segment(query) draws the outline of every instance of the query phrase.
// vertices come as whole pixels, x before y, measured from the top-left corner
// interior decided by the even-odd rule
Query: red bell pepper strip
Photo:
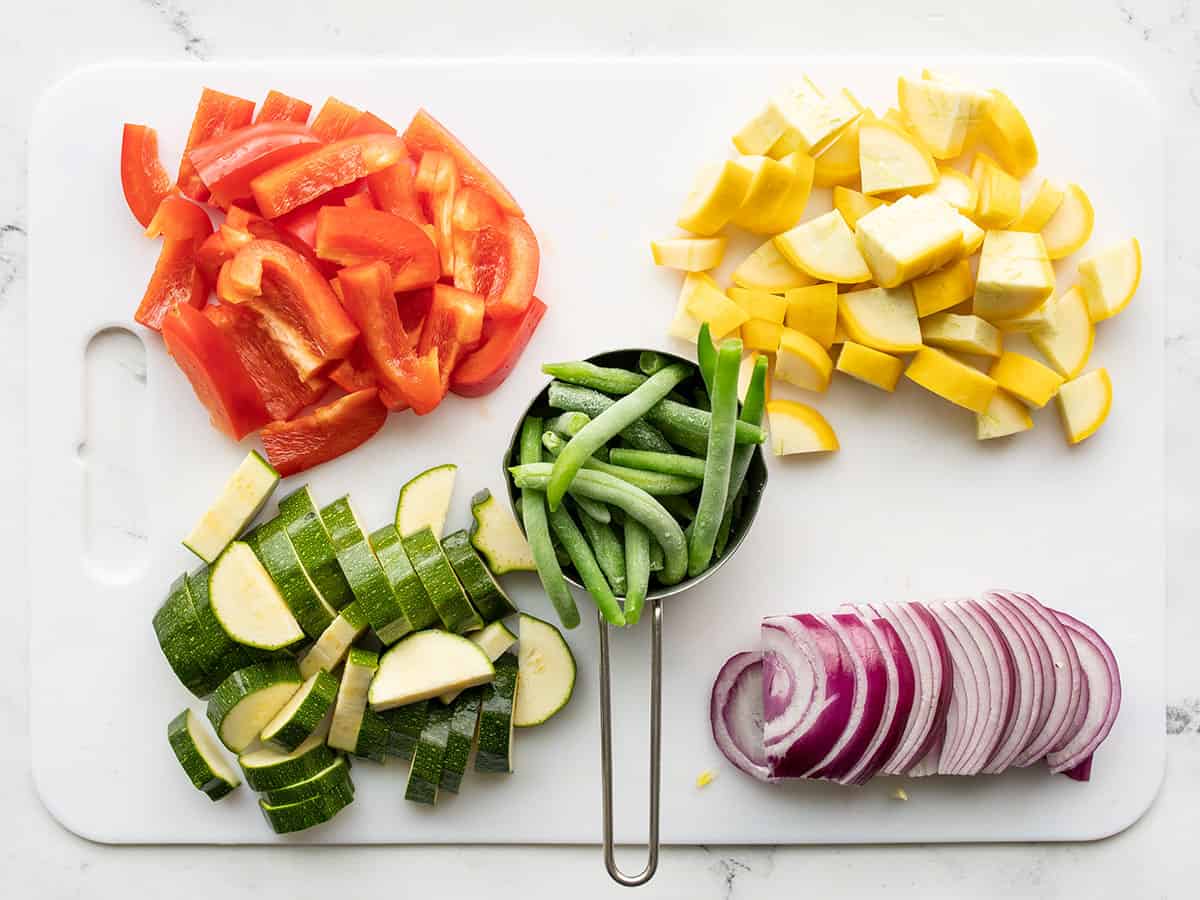
[[[316,378],[302,382],[291,363],[261,322],[261,317],[247,304],[237,305],[225,303],[218,303],[205,308],[204,313],[224,334],[256,388],[273,420],[288,420],[320,398],[328,386],[324,379]]]
[[[428,222],[416,192],[412,167],[408,160],[402,160],[395,165],[368,176],[367,181],[371,195],[379,209],[403,217],[420,225]]]
[[[267,458],[283,478],[296,474],[336,458],[360,446],[376,434],[386,422],[388,411],[378,398],[376,390],[372,388],[352,393],[289,422],[274,422],[263,428],[261,435]]]
[[[270,416],[253,382],[244,369],[234,349],[217,326],[200,311],[188,305],[179,305],[166,315],[162,324],[162,332],[166,348],[190,382],[198,398],[207,409],[213,426],[236,441],[270,421]]]
[[[421,227],[407,219],[383,211],[343,206],[324,206],[319,210],[316,220],[315,249],[319,258],[345,266],[355,266],[376,260],[385,261],[392,271],[392,291],[404,291],[434,285],[440,274],[437,250]]]
[[[351,349],[349,356],[329,372],[329,380],[348,393],[372,387],[377,387],[377,382],[365,351],[359,343]]]
[[[397,134],[397,129],[369,111],[364,111],[354,120],[344,136],[378,133],[393,135]]]
[[[459,362],[451,377],[450,390],[459,396],[470,397],[484,396],[499,387],[512,371],[548,308],[540,299],[533,297],[522,316],[505,320],[485,319],[482,341],[479,347]]]
[[[397,304],[402,323],[407,334],[414,345],[418,343],[421,330],[433,303],[433,291],[431,287],[404,292],[400,292],[396,296]]]
[[[523,210],[502,183],[450,132],[424,109],[419,109],[403,136],[412,158],[419,161],[425,152],[438,151],[447,153],[453,157],[459,170],[462,184],[476,187],[490,195],[506,213],[515,216],[523,216]]]
[[[252,193],[262,214],[268,218],[276,218],[337,188],[393,165],[404,156],[404,144],[400,138],[390,135],[371,134],[348,138],[323,146],[304,156],[282,164],[254,178],[251,184]]]
[[[402,326],[398,308],[393,296],[391,270],[385,262],[377,261],[342,270],[337,277],[344,306],[359,327],[374,376],[390,396],[410,406],[419,414],[425,414],[437,406],[443,395],[439,379],[436,349],[419,356]]]
[[[426,354],[432,350],[437,353],[439,375],[443,392],[448,390],[452,373],[460,359],[477,345],[481,338],[484,319],[484,299],[477,295],[463,291],[448,285],[438,284],[433,287],[433,302],[423,327],[418,349],[418,354]]]
[[[311,104],[272,89],[268,93],[263,101],[255,118],[255,123],[275,121],[288,121],[305,124],[311,112]]]
[[[378,208],[369,192],[365,192],[350,195],[344,199],[343,204],[346,207],[361,209],[377,210]]]
[[[253,117],[255,105],[252,101],[204,88],[191,126],[180,167],[177,183],[180,190],[193,200],[206,201],[210,194],[196,171],[189,154],[191,150],[217,137],[250,124]]]
[[[453,213],[457,192],[460,186],[458,169],[454,159],[448,155],[442,153],[434,176],[433,189],[429,201],[433,222],[437,235],[437,244],[442,271],[450,275],[454,272],[455,264],[453,225]]]
[[[304,125],[292,122],[266,122],[248,126],[217,137],[195,147],[187,154],[197,174],[218,205],[227,206],[234,201],[251,196],[250,183],[254,177],[278,165],[306,154],[323,142]]]
[[[162,201],[145,230],[146,237],[153,238],[163,236],[174,240],[192,239],[203,240],[213,233],[212,223],[204,209],[179,195],[169,194]]]
[[[196,254],[200,241],[194,238],[173,239],[165,238],[152,275],[134,316],[135,321],[151,329],[160,330],[165,317],[174,307],[182,305],[201,309],[208,300],[208,286],[197,264]]]
[[[524,219],[508,216],[501,225],[486,225],[475,233],[469,246],[470,258],[458,262],[455,272],[456,285],[486,296],[488,318],[506,319],[520,316],[529,305],[537,282],[540,254],[536,237]]]
[[[475,283],[473,264],[475,234],[486,226],[502,226],[505,216],[499,206],[490,196],[475,188],[464,186],[456,190],[451,225],[455,267],[453,273],[455,287],[473,292]]]
[[[323,140],[330,142],[344,138],[351,127],[362,115],[362,111],[331,96],[323,104],[312,124],[312,130]]]
[[[123,125],[120,169],[123,192],[130,211],[143,227],[148,226],[163,199],[175,189],[159,158],[156,131],[148,126],[128,124]]]

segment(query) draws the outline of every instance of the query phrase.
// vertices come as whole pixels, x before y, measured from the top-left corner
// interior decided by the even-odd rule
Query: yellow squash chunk
[[[985,240],[986,232],[971,219],[960,213],[957,218],[962,232],[962,243],[960,249],[960,258],[965,259],[975,254],[980,248]]]
[[[1087,363],[1094,341],[1094,328],[1081,290],[1076,285],[1046,305],[1045,323],[1029,332],[1030,339],[1050,364],[1067,379],[1076,378]]]
[[[936,159],[952,159],[961,153],[968,136],[981,122],[988,98],[980,92],[960,84],[935,80],[917,80],[901,76],[898,81],[898,97],[900,108],[917,137]]]
[[[1085,299],[1090,317],[1093,322],[1103,321],[1121,312],[1130,302],[1139,285],[1142,267],[1140,246],[1136,238],[1131,237],[1090,257],[1079,264],[1080,287]]]
[[[968,215],[974,214],[978,201],[978,187],[973,179],[959,170],[944,166],[938,166],[938,182],[926,193],[939,197],[961,213]]]
[[[1054,272],[1040,235],[1022,232],[1002,231],[989,231],[984,242],[977,275],[974,299],[974,313],[991,321],[1017,318],[1028,313],[1042,304],[1053,292],[1055,283]]]
[[[675,238],[651,242],[652,254],[656,265],[688,272],[700,272],[715,268],[721,264],[727,242],[724,236],[708,238]]]
[[[716,291],[720,294],[720,289],[711,276],[705,273],[689,273],[685,277],[680,291],[674,316],[667,330],[670,335],[678,339],[694,343],[697,341],[701,323],[689,311],[688,307],[693,296],[700,292]]]
[[[732,140],[739,153],[749,155],[764,155],[786,131],[788,124],[781,109],[772,101],[768,101],[764,108],[744,125],[740,131],[733,135]]]
[[[702,236],[712,236],[724,227],[740,209],[754,174],[737,161],[728,160],[703,167],[685,203],[683,212],[677,222],[680,227]]]
[[[779,251],[773,239],[766,241],[737,266],[732,274],[733,282],[739,286],[762,291],[777,292],[793,288],[815,284],[818,280],[792,265]]]
[[[997,389],[986,410],[977,414],[976,420],[977,440],[988,440],[1007,436],[1032,429],[1033,421],[1026,406],[1002,389]]]
[[[911,292],[906,286],[891,289],[875,288],[840,294],[838,298],[839,308],[838,320],[850,340],[885,352],[902,353],[918,350],[922,345],[920,326]]]
[[[775,238],[775,246],[790,263],[819,281],[854,284],[869,280],[872,276],[860,252],[853,233],[837,209],[801,224]]]
[[[734,224],[756,233],[770,233],[773,214],[792,185],[792,170],[780,162],[765,156],[743,156],[736,161],[751,172],[752,176],[741,205],[730,220]]]
[[[917,352],[905,373],[908,378],[927,390],[955,404],[979,413],[986,411],[997,388],[996,382],[987,375],[940,350],[929,348],[923,348]]]
[[[925,344],[959,352],[994,357],[999,357],[1002,352],[1002,336],[998,329],[986,320],[974,315],[959,315],[942,311],[921,320],[920,324],[922,337]]]
[[[918,317],[926,317],[949,309],[971,298],[974,292],[974,279],[971,272],[969,262],[965,257],[951,264],[914,280],[910,286],[916,306]]]
[[[784,327],[779,323],[762,319],[751,318],[741,326],[741,338],[745,350],[769,353],[774,353],[779,349],[781,337]]]
[[[832,344],[844,344],[850,341],[850,339],[843,326],[841,319],[839,315],[835,329]]]
[[[797,151],[782,158],[779,163],[791,172],[791,183],[772,213],[763,224],[763,233],[777,234],[794,227],[802,217],[812,189],[815,169],[815,163],[812,157],[801,151]]]
[[[1043,179],[1036,192],[1019,217],[1009,226],[1010,230],[1019,231],[1040,232],[1058,209],[1064,197],[1064,189],[1048,179]]]
[[[1046,325],[1049,320],[1048,315],[1054,301],[1048,299],[1047,301],[1031,311],[1021,316],[1008,319],[998,319],[993,322],[1002,333],[1028,333]]]
[[[840,448],[835,432],[819,411],[805,404],[786,400],[773,400],[765,404],[769,421],[770,442],[773,453],[777,456],[803,453],[835,451]]]
[[[1106,369],[1101,368],[1087,373],[1065,383],[1059,390],[1057,397],[1059,410],[1068,442],[1076,444],[1093,435],[1105,421],[1111,409],[1112,397],[1112,384]]]
[[[838,314],[838,293],[836,284],[823,283],[812,286],[790,289],[785,296],[788,305],[785,320],[787,327],[808,335],[827,350],[834,341],[837,328]]]
[[[831,358],[825,349],[811,337],[794,329],[783,328],[775,360],[774,377],[805,390],[823,392],[828,388],[833,366]]]
[[[990,369],[989,375],[1004,389],[1026,403],[1040,409],[1054,397],[1064,380],[1057,372],[1028,356],[1010,351],[1003,353]]]
[[[870,347],[850,341],[843,343],[836,365],[836,370],[888,392],[893,392],[903,371],[904,365],[901,359]]]
[[[864,117],[860,117],[849,124],[814,160],[814,172],[813,181],[816,186],[823,187],[852,184],[858,180],[860,172],[859,146],[859,132]]]
[[[719,290],[711,280],[702,282],[698,281],[690,286],[686,282],[695,279],[697,275],[689,275],[685,280],[684,293],[686,293],[686,313],[695,321],[701,323],[708,322],[713,340],[719,340],[740,328],[749,318],[745,311],[736,303]]]
[[[759,357],[764,354],[758,352],[752,352],[743,357],[739,368],[738,381],[738,394],[739,402],[744,402],[749,385]],[[768,370],[765,387],[766,391],[766,399],[770,399],[770,374]]]
[[[783,324],[788,308],[788,300],[783,296],[769,292],[736,287],[732,287],[727,290],[727,295],[745,310],[750,319],[760,319]]]
[[[859,129],[859,162],[862,192],[869,195],[892,191],[903,191],[933,186],[938,178],[938,171],[933,159],[918,141],[898,128],[878,120],[863,122]]]
[[[833,188],[833,200],[834,206],[842,215],[849,227],[853,229],[857,227],[858,220],[863,216],[882,205],[886,205],[886,201],[873,197],[869,197],[857,191],[839,184]]]
[[[768,155],[778,159],[798,150],[815,155],[829,145],[843,129],[860,115],[862,108],[848,91],[843,90],[831,97],[824,96],[809,79],[805,80],[772,100],[787,122],[784,132],[768,151]]]
[[[957,258],[962,245],[963,233],[958,221],[958,214],[941,198],[927,195],[916,197],[905,196],[890,206],[879,208],[863,216],[857,224],[857,241],[875,282],[882,287],[891,288],[932,271]]]
[[[1055,260],[1065,258],[1080,249],[1090,238],[1094,222],[1094,212],[1089,199],[1082,189],[1076,184],[1071,184],[1066,187],[1062,201],[1053,215],[1043,228],[1041,232],[1050,260]]]
[[[993,150],[1006,170],[1017,178],[1026,176],[1037,165],[1038,155],[1036,143],[1023,115],[1006,95],[997,90],[990,90],[983,117],[982,132],[984,139]]]
[[[977,205],[973,217],[977,224],[986,229],[1004,229],[1020,215],[1021,197],[1020,183],[988,156],[980,152],[973,161],[971,176],[978,189]]]

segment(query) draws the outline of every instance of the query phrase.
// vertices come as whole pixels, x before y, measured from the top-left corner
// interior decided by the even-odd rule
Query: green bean
[[[585,587],[594,600],[605,620],[619,628],[625,625],[624,616],[587,541],[564,505],[549,512],[549,522],[568,554]]]
[[[545,427],[549,430],[569,438],[573,436],[590,421],[590,417],[585,413],[577,411],[567,411],[547,421]]]
[[[576,502],[584,512],[597,521],[607,523],[611,521],[611,513],[606,505],[581,497],[575,497]],[[551,454],[552,458],[557,458],[565,444],[561,436],[553,431],[544,431],[542,437],[542,444]]]
[[[650,571],[650,533],[636,520],[631,519],[627,521],[624,533],[625,568],[626,584],[624,612],[627,625],[633,625],[638,622],[648,591]]]
[[[625,556],[622,542],[610,524],[595,520],[580,503],[581,513],[579,523],[592,548],[596,560],[614,592],[618,596],[623,596],[626,592]],[[577,503],[580,498],[574,497]]]
[[[556,381],[551,384],[548,393],[549,406],[562,410],[582,412],[594,418],[611,406],[615,401],[601,393]],[[644,420],[639,420],[622,431],[621,435],[630,445],[640,449],[672,452],[672,446],[658,429]]]
[[[648,376],[653,375],[663,368],[670,364],[670,360],[663,355],[655,351],[649,350],[641,352],[639,356],[639,368],[642,373]]]
[[[651,541],[649,554],[650,558],[650,573],[661,572],[665,564],[664,552],[661,545],[656,541]]]
[[[677,520],[693,521],[696,516],[697,511],[694,505],[686,496],[676,495],[658,497],[659,501]]]
[[[674,518],[651,495],[629,483],[606,472],[585,469],[577,473],[573,487],[577,493],[622,509],[628,516],[645,526],[664,551],[664,564],[660,579],[663,584],[671,585],[680,582],[686,573],[688,559],[687,548],[681,528]],[[546,463],[513,466],[509,469],[518,487],[545,490],[549,483],[553,467]]]
[[[542,366],[542,372],[560,381],[601,391],[608,394],[625,395],[631,393],[647,381],[648,376],[619,368],[603,367],[587,362],[576,362],[547,363]]]
[[[607,473],[623,480],[654,496],[668,496],[689,494],[700,487],[700,480],[613,465],[592,457],[584,462],[584,468]],[[543,443],[556,459],[566,445],[558,435],[543,435]]]
[[[689,541],[689,576],[694,577],[702,573],[711,563],[716,539],[729,491],[732,458],[735,447],[734,436],[738,413],[737,378],[742,352],[742,342],[737,339],[726,339],[719,347],[713,383],[711,427],[701,496],[696,517],[691,524],[693,529]]]
[[[711,401],[708,393],[703,386],[697,386],[693,392],[692,404],[697,408],[706,411],[711,411]]]
[[[614,449],[610,454],[610,462],[614,464],[666,474],[678,475],[690,478],[700,479],[704,477],[705,463],[704,459],[678,454],[666,454],[647,451],[620,449]]]
[[[754,455],[754,445],[740,445],[735,449],[731,466],[730,487],[715,546],[715,553],[718,558],[723,555],[727,546],[734,516],[734,502],[740,495]],[[760,355],[757,359],[740,413],[740,419],[761,426],[764,412],[766,379],[768,364],[765,356]]]
[[[543,490],[534,488],[521,488],[522,517],[527,538],[543,588],[554,606],[564,627],[573,628],[579,624],[580,616],[576,603],[565,581],[552,541]],[[523,464],[547,465],[542,462],[542,422],[540,418],[530,416],[523,423],[520,437],[519,458]]]
[[[705,321],[700,328],[697,341],[697,354],[698,366],[705,387],[711,396],[713,386],[713,381],[717,356],[717,351],[712,340],[709,325]]]
[[[547,489],[547,501],[552,511],[557,508],[577,473],[596,450],[618,435],[620,431],[641,418],[677,384],[689,376],[689,367],[683,364],[673,364],[646,379],[637,389],[623,397],[589,423],[569,441],[554,463],[553,475]]]

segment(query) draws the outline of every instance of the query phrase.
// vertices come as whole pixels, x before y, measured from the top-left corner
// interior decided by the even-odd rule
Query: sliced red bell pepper
[[[251,124],[255,105],[252,101],[205,88],[202,92],[186,143],[177,181],[178,188],[187,196],[198,201],[208,200],[209,192],[196,171],[189,155],[191,150],[219,136]]]
[[[391,270],[385,262],[378,261],[342,270],[337,277],[344,306],[359,327],[374,376],[389,395],[409,405],[419,414],[427,413],[437,406],[443,395],[439,379],[436,350],[419,356],[404,330],[391,287]]]
[[[378,398],[376,389],[366,389],[348,395],[318,408],[311,413],[288,422],[274,422],[263,428],[261,435],[267,458],[281,476],[287,477],[334,459],[360,446],[376,434],[384,425],[388,412]]]
[[[312,130],[323,140],[330,142],[346,137],[350,128],[362,114],[360,110],[335,98],[330,96],[322,106],[312,124]]]
[[[218,205],[227,206],[235,200],[251,196],[250,183],[254,177],[278,165],[306,154],[323,142],[305,125],[292,122],[263,122],[221,135],[195,147],[187,154],[199,177]]]
[[[378,210],[373,198],[369,192],[363,192],[350,195],[343,200],[343,205],[347,207],[361,209]]]
[[[162,332],[166,348],[190,382],[198,398],[208,410],[213,426],[236,441],[270,421],[270,416],[252,380],[243,367],[233,347],[218,327],[200,311],[188,305],[178,305],[163,319]]]
[[[397,134],[397,129],[369,111],[364,111],[354,120],[344,136],[378,133],[393,135]]]
[[[424,354],[434,350],[437,354],[440,381],[443,392],[448,391],[452,373],[460,359],[472,350],[480,342],[484,320],[484,298],[442,283],[433,287],[433,302],[423,326],[417,353]]]
[[[175,189],[159,158],[156,131],[148,126],[128,124],[123,125],[120,169],[122,187],[127,204],[132,214],[143,227],[147,227],[163,199]]]
[[[218,303],[205,308],[204,313],[222,332],[235,351],[242,365],[254,384],[272,419],[277,421],[290,419],[307,406],[318,401],[329,385],[321,377],[302,382],[289,360],[267,331],[259,315],[247,304]]]
[[[519,317],[502,320],[485,319],[481,345],[458,363],[451,377],[450,390],[456,394],[466,397],[484,396],[499,387],[511,372],[546,312],[546,305],[535,296]]]
[[[152,275],[134,316],[134,320],[151,329],[160,330],[165,317],[174,307],[182,305],[201,309],[208,300],[208,286],[197,264],[196,253],[201,241],[194,238],[165,238]]]
[[[502,183],[450,132],[424,109],[419,109],[403,136],[412,158],[417,161],[428,151],[440,151],[450,154],[455,160],[463,184],[476,187],[488,194],[510,215],[523,216],[523,210]]]
[[[440,274],[437,250],[421,227],[407,219],[384,211],[351,207],[325,206],[319,210],[316,220],[315,249],[319,258],[345,266],[354,266],[377,260],[385,261],[392,270],[392,291],[406,291],[435,284]]]
[[[442,153],[434,177],[432,193],[429,200],[433,223],[437,234],[437,244],[442,271],[450,275],[454,272],[455,262],[453,224],[453,215],[457,192],[460,186],[458,169],[454,159],[448,155]]]
[[[473,265],[475,234],[486,226],[501,226],[506,218],[499,206],[490,196],[475,188],[463,186],[456,190],[451,225],[455,266],[453,274],[456,288],[473,291],[475,282]]]
[[[378,383],[373,373],[370,361],[360,343],[355,345],[351,350],[347,358],[343,360],[329,372],[329,380],[348,393],[373,387],[377,387]]]
[[[256,177],[251,183],[251,189],[260,211],[268,218],[276,218],[337,188],[395,164],[405,153],[402,139],[391,135],[371,134],[347,138],[321,147],[306,155],[282,164]]]
[[[180,240],[189,238],[203,240],[213,233],[212,223],[204,209],[179,195],[169,194],[162,201],[145,230],[146,237],[153,238],[162,236],[172,239]]]
[[[411,343],[415,344],[419,342],[419,334],[423,324],[432,306],[433,298],[433,291],[431,287],[404,292],[400,292],[396,296],[397,304],[402,323]]]
[[[540,255],[536,237],[524,219],[508,216],[501,225],[486,225],[475,233],[469,244],[470,260],[459,260],[455,272],[456,285],[486,296],[487,314],[490,318],[506,319],[520,316],[529,305],[538,277]],[[467,252],[465,245],[460,251]]]
[[[306,123],[311,112],[311,104],[272,89],[268,93],[263,101],[255,118],[255,123],[275,121],[290,121],[302,124]]]
[[[395,165],[368,176],[367,181],[371,195],[378,208],[420,224],[428,223],[415,189],[413,170],[408,160],[402,160]]]

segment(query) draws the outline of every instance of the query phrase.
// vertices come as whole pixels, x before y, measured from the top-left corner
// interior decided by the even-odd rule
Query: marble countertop
[[[1131,69],[1152,85],[1167,111],[1168,265],[1167,385],[1168,587],[1167,771],[1163,789],[1147,816],[1124,833],[1095,844],[881,847],[667,848],[649,896],[704,898],[759,897],[775,887],[819,887],[830,896],[953,897],[1186,897],[1200,892],[1200,857],[1193,845],[1200,828],[1200,612],[1188,586],[1200,577],[1200,529],[1187,498],[1200,492],[1200,417],[1178,414],[1200,403],[1200,270],[1191,206],[1200,198],[1200,4],[1185,0],[1061,0],[1057,2],[950,0],[827,4],[764,0],[752,5],[686,2],[567,4],[559,0],[516,0],[480,8],[469,0],[444,0],[435,6],[400,2],[327,3],[310,0],[96,0],[88,5],[44,0],[5,11],[0,38],[0,271],[0,381],[13,404],[0,455],[0,496],[23,496],[24,390],[27,225],[26,139],[33,106],[43,90],[78,66],[115,59],[220,60],[311,57],[649,55],[752,52],[975,53],[1098,56]],[[29,771],[27,622],[29,605],[42,599],[20,574],[0,605],[0,734],[0,761],[9,775],[0,825],[0,889],[14,897],[116,897],[130,892],[235,898],[291,897],[343,890],[348,874],[367,889],[458,896],[473,890],[529,897],[558,897],[565,882],[580,896],[610,896],[621,891],[605,876],[597,847],[351,848],[105,847],[78,838],[58,826],[38,801]],[[25,566],[20,512],[0,517],[0,571],[22,573]]]

